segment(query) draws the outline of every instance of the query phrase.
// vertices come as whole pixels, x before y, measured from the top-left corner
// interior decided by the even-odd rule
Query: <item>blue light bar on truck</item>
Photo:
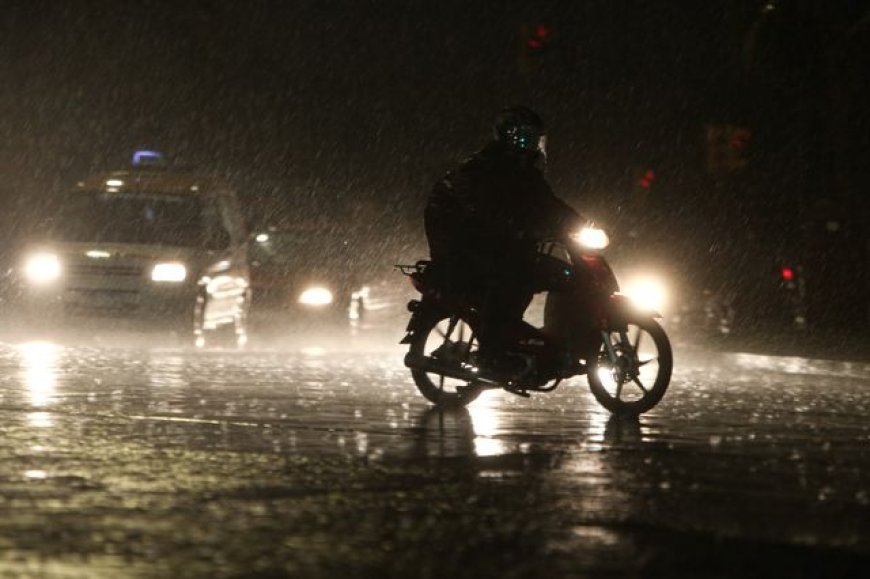
[[[164,158],[162,153],[156,151],[146,150],[138,150],[134,152],[132,159],[132,164],[134,167],[153,166],[159,166],[164,164]]]

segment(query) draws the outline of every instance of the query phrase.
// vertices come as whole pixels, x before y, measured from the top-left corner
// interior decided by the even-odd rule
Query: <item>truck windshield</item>
[[[209,220],[199,196],[178,194],[89,191],[77,191],[68,195],[60,207],[55,207],[49,220],[49,235],[58,240],[76,242],[106,242],[180,246],[200,246],[207,240]]]

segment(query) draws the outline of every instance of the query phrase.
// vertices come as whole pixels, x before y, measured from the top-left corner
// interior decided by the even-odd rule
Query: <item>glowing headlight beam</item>
[[[331,291],[322,287],[313,287],[305,290],[299,297],[299,303],[304,305],[321,306],[331,304],[333,301],[333,295]]]
[[[46,284],[57,280],[61,274],[61,266],[60,261],[57,255],[50,253],[39,253],[30,256],[25,262],[24,273],[27,279],[31,282],[37,284]]]
[[[666,302],[667,293],[664,284],[655,279],[650,278],[646,278],[631,282],[624,287],[623,292],[635,305],[643,310],[661,312]]]
[[[582,246],[588,249],[599,250],[606,248],[609,244],[609,238],[602,228],[591,227],[585,227],[572,236]]]
[[[184,281],[187,276],[187,269],[184,264],[178,263],[158,263],[153,268],[151,274],[152,281],[157,282],[179,283]]]

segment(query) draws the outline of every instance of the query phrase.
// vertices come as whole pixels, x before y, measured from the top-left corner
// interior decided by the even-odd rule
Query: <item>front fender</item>
[[[620,291],[616,277],[608,263],[602,256],[593,254],[581,254],[575,259],[575,263],[584,268],[592,277],[597,285],[605,292],[610,294]]]
[[[658,312],[654,310],[644,309],[640,308],[624,294],[615,293],[610,296],[608,301],[607,316],[607,330],[620,329],[624,329],[631,320],[641,318],[661,319],[662,315]]]

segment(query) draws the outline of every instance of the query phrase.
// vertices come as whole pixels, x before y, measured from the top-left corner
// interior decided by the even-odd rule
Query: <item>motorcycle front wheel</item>
[[[601,405],[614,414],[621,416],[636,416],[650,410],[662,399],[669,385],[673,364],[671,345],[662,327],[653,318],[639,318],[629,322],[626,332],[610,332],[608,336],[613,354],[603,343],[598,353],[589,360],[587,377],[592,394]]]
[[[467,374],[478,349],[476,333],[468,322],[458,317],[443,316],[438,318],[432,318],[418,329],[410,345],[409,355],[415,359],[426,359],[433,362],[435,369],[412,368],[411,372],[418,390],[426,399],[440,407],[461,407],[467,405],[479,396],[483,388],[466,379],[451,377],[450,374]],[[444,366],[445,373],[437,372],[437,365]]]

